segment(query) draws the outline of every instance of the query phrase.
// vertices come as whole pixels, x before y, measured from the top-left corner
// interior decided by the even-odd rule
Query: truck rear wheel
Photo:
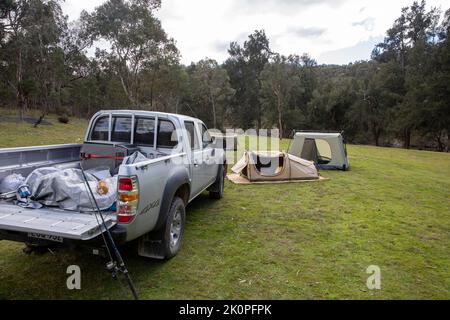
[[[185,205],[183,200],[178,197],[174,197],[170,208],[167,217],[165,224],[162,229],[163,233],[163,250],[164,258],[169,259],[175,256],[178,252],[180,250],[184,234],[185,224]]]

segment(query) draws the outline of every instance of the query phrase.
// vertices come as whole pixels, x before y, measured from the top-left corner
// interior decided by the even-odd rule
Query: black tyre
[[[224,191],[225,175],[226,174],[225,170],[224,165],[220,165],[217,178],[215,183],[213,186],[212,191],[208,192],[211,199],[219,199],[223,198]]]
[[[180,250],[184,234],[185,224],[186,219],[185,216],[185,205],[183,200],[179,197],[175,197],[172,202],[167,218],[163,227],[162,226],[163,238],[162,236],[163,241],[162,246],[163,251],[163,255],[165,259],[169,259],[175,256],[178,252]]]

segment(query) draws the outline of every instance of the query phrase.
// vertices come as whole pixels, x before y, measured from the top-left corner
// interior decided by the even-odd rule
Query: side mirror
[[[203,146],[203,148],[205,148],[215,143],[215,138],[212,137],[208,135],[204,135],[202,140]]]

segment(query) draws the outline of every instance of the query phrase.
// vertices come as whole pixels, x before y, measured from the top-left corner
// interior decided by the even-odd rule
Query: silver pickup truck
[[[38,168],[51,167],[62,169],[71,168],[79,168],[81,163],[86,166],[107,165],[118,177],[116,210],[103,211],[104,221],[118,244],[123,244],[137,239],[138,254],[145,257],[164,259],[172,258],[179,251],[183,237],[185,225],[185,207],[196,197],[207,189],[211,198],[218,199],[223,197],[226,163],[223,149],[216,147],[204,123],[198,119],[180,115],[143,111],[115,110],[99,112],[92,117],[83,144],[62,145],[0,149],[0,181],[10,174],[20,174],[25,177]],[[105,230],[94,213],[69,211],[54,207],[45,206],[39,209],[28,209],[15,205],[12,201],[0,200],[0,240],[22,241],[30,246],[55,246],[101,248],[100,236]],[[128,165],[122,164],[121,159],[137,150],[145,156],[145,160]]]

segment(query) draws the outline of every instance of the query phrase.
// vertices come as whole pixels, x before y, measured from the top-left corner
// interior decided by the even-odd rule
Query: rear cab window
[[[131,117],[119,116],[113,116],[112,127],[111,137],[111,141],[116,142],[126,143],[130,143],[131,141],[132,119]]]
[[[109,141],[123,143],[131,143],[132,120],[132,116],[113,115],[112,117],[109,115],[105,115],[98,118],[95,122],[92,128],[90,136],[90,141],[103,141],[107,142]],[[111,133],[109,137],[110,126],[111,128]]]
[[[173,149],[179,145],[178,135],[175,124],[170,120],[163,118],[148,116],[149,117],[136,115],[134,118],[134,126],[132,116],[124,115],[116,115],[103,115],[96,119],[92,127],[89,138],[90,141],[99,141],[121,143],[132,143],[138,145],[151,147],[155,147],[155,133],[156,135],[156,148],[169,149]]]
[[[108,141],[109,139],[109,115],[107,116],[103,116],[97,119],[95,123],[91,132],[90,139],[90,140],[95,141]]]

